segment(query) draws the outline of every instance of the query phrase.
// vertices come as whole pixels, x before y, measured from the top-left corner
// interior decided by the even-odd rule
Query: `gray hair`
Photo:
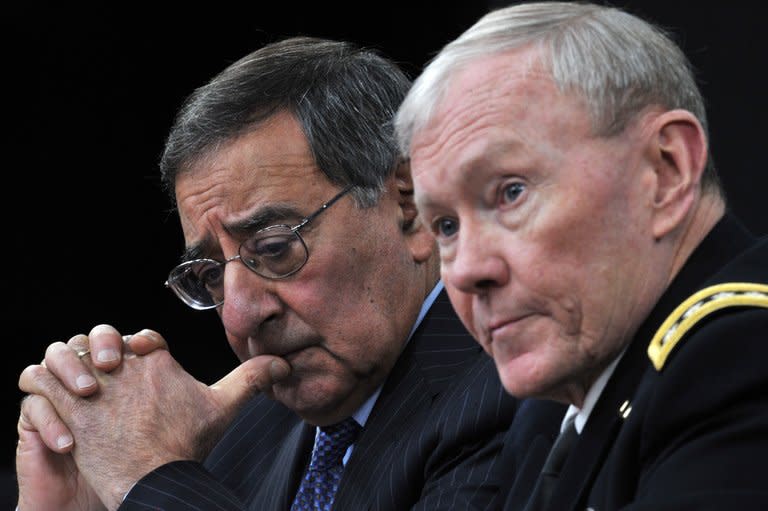
[[[232,64],[205,85],[195,90],[183,104],[170,131],[160,162],[161,179],[173,202],[175,177],[213,152],[224,143],[256,128],[264,121],[280,111],[289,111],[299,120],[317,165],[330,181],[340,187],[352,186],[352,194],[360,207],[369,207],[377,203],[383,189],[384,181],[394,172],[399,156],[392,123],[396,111],[410,86],[410,80],[395,64],[371,50],[360,48],[350,43],[305,37],[296,37],[266,45]]]
[[[708,128],[704,101],[698,88],[688,59],[665,31],[633,15],[618,9],[585,3],[553,2],[519,4],[489,12],[459,37],[445,46],[418,77],[397,114],[395,124],[400,151],[409,156],[412,137],[426,126],[450,84],[449,79],[454,72],[476,59],[525,47],[539,48],[542,66],[550,72],[557,87],[564,93],[573,93],[584,100],[591,115],[595,134],[608,137],[622,132],[635,117],[648,107],[657,105],[669,109],[683,109],[691,112],[699,121],[708,137]],[[722,190],[711,157],[707,161],[702,181],[705,188]]]

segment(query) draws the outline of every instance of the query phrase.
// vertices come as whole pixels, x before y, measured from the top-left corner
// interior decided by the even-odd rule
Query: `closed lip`
[[[283,353],[278,355],[282,358],[287,358],[291,356],[295,355],[307,348],[308,347],[301,347]]]
[[[496,332],[500,330],[516,323],[532,315],[530,314],[525,314],[517,316],[509,317],[502,319],[495,320],[490,323],[488,331],[491,338],[492,339],[496,333]]]
[[[279,351],[271,354],[279,357],[284,358],[294,355],[302,351],[309,346],[301,346],[299,347],[291,348]]]
[[[306,342],[299,345],[285,345],[282,343],[275,343],[276,345],[272,346],[268,345],[264,346],[259,350],[259,354],[265,355],[269,355],[284,358],[294,355],[318,343]]]

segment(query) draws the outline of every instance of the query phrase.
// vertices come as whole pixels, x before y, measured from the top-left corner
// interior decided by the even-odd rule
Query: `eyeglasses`
[[[223,261],[205,258],[187,261],[178,265],[171,271],[165,284],[187,305],[198,310],[210,309],[220,306],[224,301],[224,265],[238,259],[253,272],[267,279],[281,279],[297,273],[305,264],[309,256],[308,249],[299,231],[350,191],[352,187],[348,186],[314,212],[301,220],[298,224],[292,227],[284,224],[271,226],[258,231],[241,243],[237,255]]]

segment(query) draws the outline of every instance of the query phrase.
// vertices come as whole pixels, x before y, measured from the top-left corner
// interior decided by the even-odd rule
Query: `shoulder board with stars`
[[[648,355],[657,371],[661,371],[669,355],[681,339],[696,323],[709,314],[727,307],[759,307],[768,308],[768,285],[755,283],[723,283],[706,288],[694,294],[677,307],[664,322],[654,336],[647,349]]]

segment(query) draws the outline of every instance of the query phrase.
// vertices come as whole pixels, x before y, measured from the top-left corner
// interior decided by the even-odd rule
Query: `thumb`
[[[237,408],[245,401],[256,393],[261,392],[271,393],[272,385],[288,377],[291,372],[291,368],[287,361],[279,357],[268,355],[260,355],[247,360],[210,387],[217,397],[220,404],[226,408],[233,407]]]

